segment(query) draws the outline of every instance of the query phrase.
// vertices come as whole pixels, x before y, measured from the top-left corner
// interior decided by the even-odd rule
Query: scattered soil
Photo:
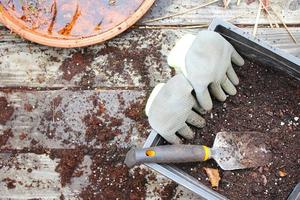
[[[95,140],[95,144],[106,143],[113,139],[116,136],[121,134],[121,131],[115,127],[122,125],[123,120],[110,116],[105,112],[105,108],[104,104],[97,99],[94,95],[93,99],[93,103],[96,108],[98,108],[96,111],[92,112],[84,117],[83,121],[87,128],[85,134],[87,143],[92,141]]]
[[[145,103],[137,102],[135,103],[130,104],[130,108],[129,106],[125,111],[124,114],[130,118],[136,121],[139,121],[146,118],[144,111],[145,107]]]
[[[82,161],[84,156],[84,151],[82,151],[81,147],[76,148],[78,149],[72,150],[64,150],[56,151],[58,150],[53,150],[50,155],[50,158],[60,158],[60,161],[55,170],[56,172],[60,173],[61,183],[61,184],[63,187],[67,184],[71,182],[70,181],[73,176],[74,172],[78,166]]]
[[[63,98],[60,96],[56,96],[50,103],[50,105],[49,110],[47,110],[43,112],[43,116],[40,122],[41,127],[38,127],[38,130],[44,134],[50,139],[54,138],[55,136],[56,128],[57,124],[54,122],[57,122],[61,120],[64,120],[62,116],[63,116],[63,112],[61,109],[57,109],[60,105],[62,101]]]
[[[168,184],[162,187],[164,188],[158,192],[160,197],[161,197],[162,200],[168,200],[173,199],[171,198],[175,196],[175,190],[177,187],[179,185],[174,182],[172,182]]]
[[[214,106],[212,112],[205,115],[207,125],[202,129],[193,129],[197,132],[195,141],[190,142],[196,144],[205,144],[212,147],[215,134],[220,131],[256,131],[264,133],[267,139],[266,143],[273,155],[272,162],[268,165],[252,169],[229,171],[224,171],[219,168],[221,175],[220,187],[215,190],[230,199],[286,199],[293,188],[300,180],[300,132],[299,128],[300,118],[300,85],[298,81],[281,72],[269,67],[264,67],[247,61],[244,66],[235,68],[240,79],[240,83],[238,87],[238,94],[230,97],[224,103],[218,102],[214,102]],[[202,167],[209,167],[218,168],[218,165],[213,161],[207,161],[209,162],[184,165],[180,165],[183,169],[205,184],[210,187],[210,184]],[[282,178],[279,173],[280,170],[284,170],[288,174]]]
[[[27,138],[28,134],[27,134],[23,132],[21,134],[20,132],[19,139],[21,140],[25,140],[23,139]]]
[[[14,112],[14,108],[11,106],[9,104],[6,98],[4,97],[0,97],[0,111],[1,109],[0,116],[0,123],[1,125],[5,125],[8,120],[10,120],[10,119]]]
[[[62,97],[60,96],[58,96],[54,98],[51,103],[53,106],[53,107],[57,107],[61,104],[62,100]]]
[[[93,59],[94,58],[90,55],[92,54],[86,53],[84,54],[80,52],[77,52],[73,54],[71,58],[67,59],[66,58],[60,67],[60,69],[63,73],[63,79],[69,81],[76,75],[85,71],[88,66],[89,66]]]
[[[89,97],[93,104],[93,108],[88,115],[85,116],[83,120],[86,126],[85,139],[88,142],[94,142],[93,145],[101,144],[101,149],[96,149],[86,146],[80,146],[74,149],[64,150],[51,150],[50,155],[52,159],[57,158],[61,160],[55,170],[60,174],[61,184],[64,187],[70,183],[72,177],[78,177],[83,175],[82,171],[78,171],[84,156],[90,156],[92,163],[90,168],[92,173],[88,176],[89,184],[82,191],[79,196],[83,199],[138,199],[136,200],[145,199],[147,178],[148,173],[145,169],[137,168],[131,171],[124,164],[125,156],[128,150],[127,148],[122,148],[118,147],[113,143],[109,143],[116,136],[122,133],[117,128],[123,123],[123,119],[114,118],[108,115],[105,105],[97,96]],[[131,112],[130,115],[133,119],[144,121],[146,117],[139,117],[140,113],[140,104],[133,104],[129,107],[135,112]],[[54,108],[60,104],[61,100],[53,101]],[[41,146],[40,152],[46,152]],[[142,104],[144,105],[145,99],[141,99]],[[121,97],[118,99],[124,104]],[[165,196],[169,194],[164,193]],[[128,117],[127,113],[124,114]]]
[[[96,150],[92,150],[88,153],[91,157],[93,162],[91,167],[92,173],[89,177],[90,184],[81,192],[80,197],[84,199],[130,199],[135,200],[145,199],[146,191],[146,176],[149,173],[143,169],[139,168],[135,168],[132,174],[130,173],[128,168],[123,164],[124,159],[128,149],[123,149],[113,145],[111,146],[107,146],[102,149]]]
[[[4,178],[6,179],[1,180],[6,183],[8,189],[14,189],[16,186],[16,182],[17,184],[16,180],[8,178]]]
[[[149,67],[145,67],[145,63],[147,60],[147,56],[149,55],[153,56],[151,62],[155,62],[155,65],[162,66],[162,60],[160,51],[162,47],[155,44],[147,48],[141,48],[141,44],[136,41],[132,43],[130,48],[123,48],[112,46],[105,44],[105,47],[101,49],[98,53],[98,55],[106,55],[108,62],[101,66],[106,69],[107,76],[111,76],[111,74],[119,74],[129,80],[131,79],[132,73],[136,73],[142,78],[139,82],[145,85],[145,86],[149,86],[150,84]],[[128,72],[124,70],[126,65],[126,64],[132,67],[133,71]],[[153,38],[158,37],[155,33],[151,32],[147,32],[144,34],[153,34]],[[157,67],[158,70],[163,67]]]
[[[24,110],[26,110],[28,112],[32,112],[34,107],[30,104],[29,103],[25,103],[24,106]]]
[[[0,135],[0,147],[4,146],[7,142],[10,137],[13,137],[13,134],[11,129],[8,129],[6,130],[3,131],[3,134]]]
[[[81,86],[83,88],[88,88],[88,89],[94,86],[95,82],[95,80],[96,76],[94,71],[92,70],[85,70],[85,72],[81,78],[80,83],[79,81],[79,86]]]
[[[85,135],[87,141],[91,141],[95,139],[100,143],[112,140],[114,137],[120,134],[120,131],[116,129],[117,130],[113,130],[114,127],[118,127],[115,125],[120,125],[122,124],[122,120],[116,118],[110,117],[109,116],[110,121],[105,122],[98,117],[98,116],[94,114],[90,114],[86,116],[85,116],[83,121],[87,127]]]
[[[147,117],[144,111],[146,105],[147,99],[150,94],[151,91],[150,90],[148,95],[147,93],[144,97],[139,98],[136,102],[137,103],[130,103],[130,106],[124,110],[124,114],[131,119],[137,122],[137,130],[141,133],[141,137],[146,138],[148,137],[148,131],[146,131],[150,129],[150,126],[148,122]],[[118,99],[121,105],[124,104],[125,100],[120,96],[118,96]],[[128,136],[129,137],[130,137],[129,133]],[[125,141],[126,142],[127,142],[126,138]]]
[[[61,200],[65,200],[65,198],[63,194],[61,194],[60,199]]]
[[[251,4],[252,3],[256,1],[254,0],[246,0],[247,5]]]

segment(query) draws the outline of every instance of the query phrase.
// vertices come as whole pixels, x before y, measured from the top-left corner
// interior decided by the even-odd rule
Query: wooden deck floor
[[[32,43],[20,38],[4,27],[0,25],[0,98],[6,99],[13,113],[6,110],[0,111],[7,114],[8,119],[0,123],[0,199],[28,199],[32,198],[53,199],[59,199],[62,195],[67,199],[78,199],[80,192],[90,185],[92,159],[87,153],[77,167],[81,169],[83,175],[71,177],[66,186],[61,183],[61,176],[57,167],[61,162],[62,158],[49,156],[52,150],[61,150],[74,149],[80,146],[87,149],[103,149],[101,142],[122,148],[128,148],[132,146],[141,146],[145,140],[150,130],[145,117],[142,112],[148,94],[155,85],[168,79],[172,76],[173,72],[167,65],[166,58],[176,40],[186,33],[195,33],[201,29],[186,27],[192,25],[206,25],[215,17],[230,21],[251,34],[255,21],[258,5],[258,1],[247,5],[245,1],[241,1],[241,5],[237,6],[235,1],[231,1],[230,7],[225,9],[220,1],[214,4],[186,14],[163,20],[147,23],[147,20],[183,11],[208,1],[200,0],[157,0],[152,9],[131,29],[111,40],[101,44],[79,49],[62,49],[52,48]],[[294,55],[300,58],[300,0],[287,1],[281,0],[272,4],[275,10],[282,15],[291,32],[299,42],[298,45],[293,41],[282,25],[278,28],[270,28],[268,19],[263,13],[260,18],[257,37],[266,41],[270,44]],[[144,188],[147,199],[159,199],[163,192],[168,193],[163,186],[170,186],[170,181],[149,170]],[[87,130],[91,125],[85,118],[91,115],[98,115],[99,128],[112,133],[113,137],[103,139],[96,136],[87,136]],[[198,199],[195,195],[181,187],[171,184],[175,192],[166,195],[171,198],[188,199]],[[276,18],[277,23],[282,23]]]

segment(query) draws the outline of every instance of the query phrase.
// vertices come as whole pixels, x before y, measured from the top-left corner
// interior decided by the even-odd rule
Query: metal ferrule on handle
[[[128,152],[126,156],[125,163],[128,167],[131,167],[138,164],[145,163],[177,163],[194,162],[205,161],[211,158],[211,150],[209,147],[201,145],[165,145],[161,146],[153,147],[150,148],[132,149]]]

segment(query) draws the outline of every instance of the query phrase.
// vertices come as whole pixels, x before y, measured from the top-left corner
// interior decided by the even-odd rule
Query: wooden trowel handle
[[[165,145],[161,146],[152,147],[148,148],[132,149],[126,155],[125,163],[129,168],[137,164],[146,163],[174,163],[195,162],[204,161],[211,158],[211,152],[210,148],[205,146],[199,145]]]

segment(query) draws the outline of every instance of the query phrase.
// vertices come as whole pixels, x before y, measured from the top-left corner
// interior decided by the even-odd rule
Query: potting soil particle
[[[14,112],[14,109],[9,103],[5,97],[0,97],[0,111],[1,109],[0,116],[0,125],[5,125],[7,121],[9,121],[12,116]]]
[[[14,137],[13,136],[11,129],[8,129],[4,130],[2,135],[0,135],[0,147],[5,145],[10,137]]]
[[[222,171],[214,161],[185,165],[180,165],[184,170],[191,174],[200,181],[209,187],[211,186],[202,167],[208,167],[219,168],[221,175],[220,185],[215,190],[230,199],[266,199],[275,200],[286,199],[293,188],[300,180],[300,132],[299,128],[300,106],[300,86],[299,81],[285,74],[270,67],[263,66],[249,62],[247,62],[243,67],[234,67],[240,79],[240,83],[237,89],[237,95],[228,97],[224,103],[216,102],[215,100],[212,112],[205,115],[207,125],[202,129],[193,129],[196,133],[196,139],[190,143],[212,146],[216,133],[220,131],[257,131],[266,134],[266,142],[273,154],[272,162],[268,165],[252,169],[248,169],[231,171]]]
[[[16,183],[17,181],[13,179],[7,178],[6,178],[1,181],[4,182],[5,182],[8,189],[12,189],[16,187]]]

